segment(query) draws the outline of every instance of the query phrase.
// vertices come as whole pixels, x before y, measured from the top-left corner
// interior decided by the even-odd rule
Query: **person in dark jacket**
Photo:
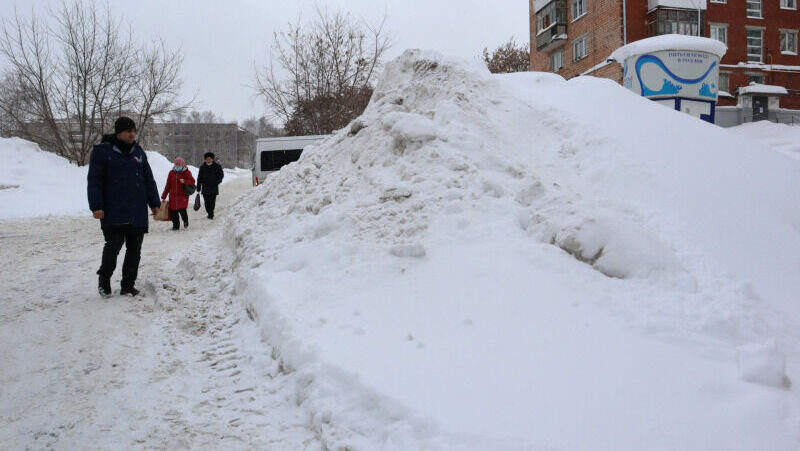
[[[114,124],[115,135],[105,135],[100,144],[95,145],[91,154],[87,182],[88,203],[95,219],[99,219],[105,240],[100,268],[97,273],[99,277],[98,291],[104,298],[111,295],[110,279],[116,267],[118,254],[124,242],[127,247],[122,269],[121,294],[135,296],[140,292],[135,288],[144,234],[148,232],[148,205],[156,215],[161,205],[156,184],[145,153],[135,140],[136,128],[134,121],[126,117],[120,117]]]
[[[202,193],[205,204],[205,208],[208,215],[208,219],[213,219],[215,207],[216,198],[219,193],[219,187],[224,177],[224,172],[222,167],[215,160],[215,154],[208,152],[204,154],[205,163],[200,167],[197,182],[197,190]]]

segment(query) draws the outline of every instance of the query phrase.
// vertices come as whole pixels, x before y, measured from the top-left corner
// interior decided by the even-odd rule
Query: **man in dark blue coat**
[[[156,184],[145,153],[135,140],[136,128],[134,121],[126,117],[121,117],[114,123],[115,135],[104,135],[100,144],[94,146],[91,156],[88,174],[88,196],[89,206],[95,218],[100,220],[105,240],[101,266],[97,273],[99,277],[98,291],[104,298],[111,295],[110,279],[116,267],[118,255],[124,242],[126,251],[122,269],[121,294],[135,296],[140,292],[134,287],[137,276],[144,234],[148,232],[148,205],[156,215],[161,205]]]

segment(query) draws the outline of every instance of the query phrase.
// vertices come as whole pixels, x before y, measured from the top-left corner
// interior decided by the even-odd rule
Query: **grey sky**
[[[287,22],[294,22],[301,16],[308,19],[313,15],[315,0],[109,0],[111,7],[134,29],[137,39],[147,40],[160,35],[172,45],[181,45],[185,55],[183,74],[185,94],[189,97],[196,93],[199,109],[208,109],[220,114],[227,120],[239,120],[265,113],[265,108],[259,100],[255,100],[250,86],[253,82],[253,65],[263,66],[268,60],[274,32],[285,29]],[[528,1],[522,0],[316,0],[321,7],[345,9],[374,24],[387,12],[387,26],[396,40],[389,57],[396,56],[407,48],[427,48],[466,58],[475,58],[485,46],[496,46],[513,35],[519,41],[526,41],[528,34]],[[58,4],[60,0],[16,0],[16,4],[25,15],[33,8],[38,11],[45,10],[49,4]],[[0,16],[7,18],[13,14],[14,0],[0,0]]]

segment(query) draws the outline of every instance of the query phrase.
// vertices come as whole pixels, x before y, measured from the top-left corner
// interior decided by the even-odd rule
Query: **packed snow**
[[[612,52],[608,59],[614,60],[621,63],[632,56],[667,50],[696,51],[710,53],[722,58],[727,51],[727,46],[723,43],[714,39],[703,37],[674,34],[666,34],[638,40],[628,44]]]
[[[0,138],[0,157],[5,163],[5,168],[0,175],[0,220],[55,215],[87,214],[89,208],[86,191],[87,166],[80,167],[53,153],[41,150],[36,144],[17,138]],[[160,193],[173,166],[172,162],[158,152],[147,151],[148,160]],[[225,169],[224,185],[237,177],[251,174],[248,169]],[[188,165],[195,178],[198,173],[198,167]]]
[[[796,125],[780,124],[767,121],[760,121],[756,122],[752,122],[729,128],[728,130],[738,136],[759,144],[764,148],[772,150],[794,160],[800,161],[800,124]]]
[[[477,449],[710,450],[796,450],[800,444],[800,400],[793,383],[800,379],[800,203],[800,176],[783,156],[746,144],[728,131],[635,96],[612,81],[582,76],[569,81],[546,72],[491,76],[482,65],[421,51],[408,51],[388,66],[364,115],[244,196],[227,225],[226,244],[235,255],[232,268],[237,296],[252,313],[281,365],[301,377],[296,396],[322,441],[332,448],[370,449],[467,448]]]

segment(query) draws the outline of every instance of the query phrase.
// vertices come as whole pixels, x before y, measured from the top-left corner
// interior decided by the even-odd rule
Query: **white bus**
[[[268,174],[278,170],[285,165],[298,160],[303,150],[308,146],[317,143],[330,135],[314,135],[312,136],[298,136],[284,137],[264,138],[256,140],[256,150],[254,155],[253,168],[253,185],[255,186],[263,182]]]

